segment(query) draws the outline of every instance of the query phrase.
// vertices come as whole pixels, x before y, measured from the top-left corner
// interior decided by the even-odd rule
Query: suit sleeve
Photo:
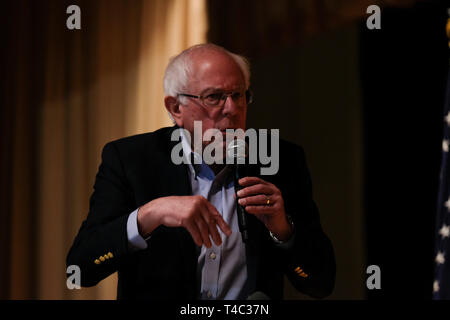
[[[107,143],[102,152],[102,161],[97,174],[94,186],[94,191],[90,199],[90,206],[88,216],[81,226],[67,257],[66,265],[79,265],[81,272],[81,286],[92,286],[116,271],[128,253],[127,222],[129,214],[134,210],[133,206],[132,195],[126,181],[125,174],[116,146],[112,143]]]
[[[295,151],[289,158],[293,161],[290,166],[291,183],[282,192],[285,204],[286,213],[291,216],[295,226],[295,233],[294,244],[289,250],[282,253],[285,261],[285,273],[292,284],[299,291],[316,298],[323,298],[331,294],[334,288],[336,268],[334,252],[331,242],[322,229],[320,222],[319,213],[317,207],[312,198],[312,185],[303,150],[299,147],[295,145]]]

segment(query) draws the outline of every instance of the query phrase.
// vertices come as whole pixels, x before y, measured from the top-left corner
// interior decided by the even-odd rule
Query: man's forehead
[[[245,86],[245,80],[242,71],[236,61],[230,56],[227,53],[210,50],[202,53],[199,53],[193,56],[191,60],[191,67],[189,81],[191,85],[201,85],[203,90],[237,89]]]
[[[191,64],[191,68],[197,71],[207,70],[212,69],[218,65],[233,69],[240,69],[238,63],[227,53],[218,49],[204,48],[205,49],[200,49],[191,53],[191,58],[190,56]]]
[[[240,78],[233,78],[225,79],[225,81],[211,81],[211,79],[191,79],[188,83],[188,88],[195,90],[199,94],[206,94],[215,92],[228,91],[240,91],[245,90],[245,84],[243,80],[239,77]]]

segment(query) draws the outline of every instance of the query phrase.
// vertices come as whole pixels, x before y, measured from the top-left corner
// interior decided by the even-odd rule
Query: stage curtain
[[[172,124],[163,105],[163,73],[170,57],[191,45],[205,42],[207,22],[205,0],[170,0],[134,1],[120,0],[76,1],[34,1],[17,0],[5,2],[3,11],[7,45],[2,53],[2,61],[5,71],[1,87],[3,105],[2,112],[1,166],[2,170],[1,195],[1,252],[1,298],[27,299],[116,299],[117,274],[113,275],[95,287],[78,290],[67,290],[65,258],[81,223],[88,213],[89,200],[104,144],[113,139],[154,130]],[[69,5],[78,5],[81,10],[81,30],[68,30],[66,20],[71,15],[65,12]]]

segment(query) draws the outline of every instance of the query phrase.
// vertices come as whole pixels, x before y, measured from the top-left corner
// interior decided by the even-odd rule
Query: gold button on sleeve
[[[95,259],[94,263],[98,265],[99,264],[101,263],[99,259]]]

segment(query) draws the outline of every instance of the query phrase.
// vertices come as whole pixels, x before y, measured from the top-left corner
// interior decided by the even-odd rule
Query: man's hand
[[[164,225],[168,227],[183,227],[189,231],[195,243],[199,246],[203,244],[209,249],[212,245],[210,235],[216,245],[220,245],[222,243],[220,235],[217,229],[217,225],[228,237],[231,233],[231,229],[214,206],[206,199],[201,196],[197,195],[195,196],[172,196],[159,198],[151,201],[139,209],[137,219],[139,232],[145,239],[158,225]]]
[[[287,241],[291,236],[293,231],[291,226],[287,220],[285,211],[283,198],[281,192],[276,186],[257,177],[244,177],[237,182],[243,187],[237,194],[239,199],[238,201],[240,205],[244,207],[247,213],[253,214],[264,223],[267,228],[281,241]]]

